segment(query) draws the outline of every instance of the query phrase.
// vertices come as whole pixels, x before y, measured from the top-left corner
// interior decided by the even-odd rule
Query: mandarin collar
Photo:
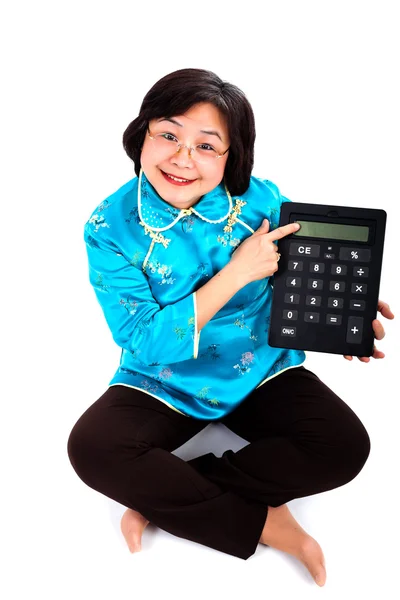
[[[227,219],[233,208],[233,204],[231,196],[225,184],[224,180],[215,188],[201,197],[197,203],[188,209],[179,209],[164,201],[147,178],[142,169],[140,171],[138,185],[138,208],[140,220],[150,229],[158,231],[169,229],[182,218],[192,214],[196,215],[201,219],[210,223],[221,223]]]

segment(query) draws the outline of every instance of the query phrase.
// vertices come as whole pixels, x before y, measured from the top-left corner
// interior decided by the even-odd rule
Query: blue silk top
[[[231,197],[223,181],[189,209],[177,209],[163,200],[141,170],[140,175],[129,181],[99,204],[84,226],[84,238],[88,255],[89,279],[115,342],[121,349],[120,364],[108,385],[125,385],[149,394],[185,416],[209,421],[218,420],[233,410],[256,388],[283,371],[300,365],[306,360],[304,351],[274,348],[267,344],[273,277],[249,283],[237,292],[199,332],[197,328],[196,291],[226,265],[237,246],[259,228],[264,217],[270,221],[270,232],[278,226],[281,203],[287,201],[272,182],[251,176],[249,188],[239,197]]]

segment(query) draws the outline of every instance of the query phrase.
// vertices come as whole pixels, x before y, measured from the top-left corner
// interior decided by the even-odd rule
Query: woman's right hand
[[[235,250],[231,257],[229,264],[229,268],[233,270],[238,278],[242,279],[245,285],[250,282],[263,279],[272,275],[278,270],[278,251],[277,246],[273,242],[293,233],[300,229],[300,225],[296,223],[292,223],[278,228],[269,233],[269,221],[264,219],[262,225]]]

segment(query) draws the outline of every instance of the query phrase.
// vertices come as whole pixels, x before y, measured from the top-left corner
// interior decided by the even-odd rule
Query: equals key
[[[326,319],[326,323],[328,324],[341,325],[342,321],[342,316],[340,315],[328,314]]]

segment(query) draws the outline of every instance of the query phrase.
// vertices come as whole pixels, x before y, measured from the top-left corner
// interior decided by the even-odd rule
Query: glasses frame
[[[192,146],[185,145],[181,143],[177,142],[176,144],[177,148],[177,150],[172,154],[179,153],[182,148],[187,148],[189,152],[189,157],[196,162],[200,162],[200,164],[205,164],[207,163],[202,163],[199,161],[195,161],[197,160],[192,157],[192,152],[196,150],[196,148]],[[221,154],[217,154],[214,159],[218,159],[225,155],[226,153],[230,148],[230,146]],[[147,132],[149,136],[152,140],[155,140],[155,137],[151,135],[151,132],[149,126],[147,128]],[[171,134],[169,135],[173,135],[175,134]]]

